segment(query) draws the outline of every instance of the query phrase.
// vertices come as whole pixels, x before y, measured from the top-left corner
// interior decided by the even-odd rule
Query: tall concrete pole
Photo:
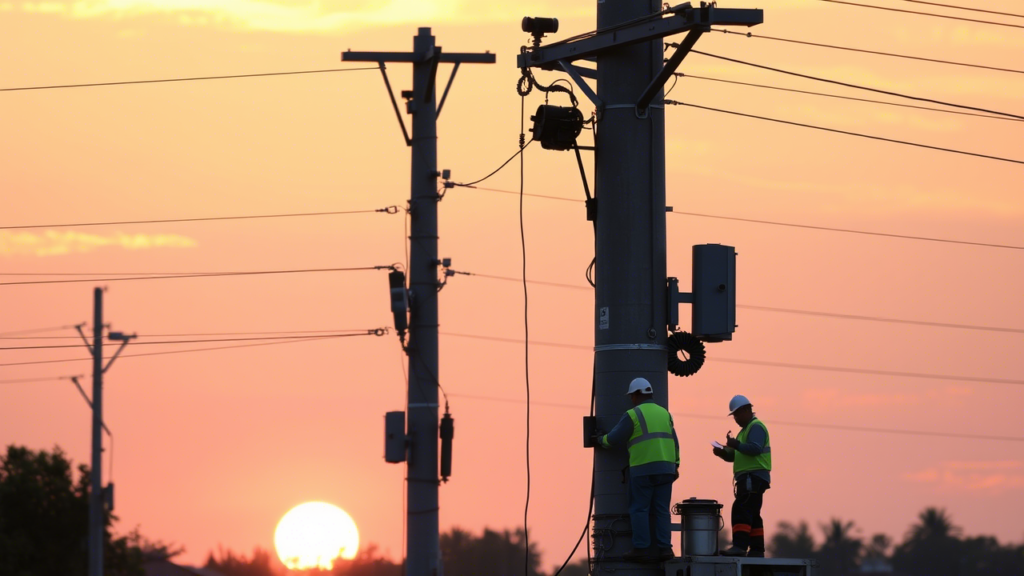
[[[595,363],[596,369],[596,413],[600,427],[608,431],[631,405],[625,393],[630,380],[642,376],[652,383],[656,402],[667,408],[666,231],[664,110],[659,93],[643,118],[638,115],[635,102],[662,67],[663,52],[661,39],[609,50],[597,57],[597,94],[605,104],[596,135],[595,191],[599,202],[597,215]],[[595,473],[594,534],[595,557],[620,557],[632,546],[630,535],[622,530],[629,526],[627,484],[623,482],[628,462],[625,451],[596,450]],[[601,29],[660,11],[660,0],[600,0],[597,5],[597,29]],[[606,569],[615,568],[617,576],[659,574],[658,566],[618,562],[601,562]]]
[[[91,469],[89,501],[88,534],[89,576],[103,576],[103,557],[105,529],[105,516],[102,479],[103,384],[103,333],[104,329],[103,318],[103,289],[98,287],[94,291],[94,309],[92,354],[93,359],[92,426]]]
[[[435,40],[429,28],[419,28],[414,44],[414,53],[424,57],[413,63],[413,97],[407,104],[412,117],[412,159],[411,172],[409,288],[411,293],[410,304],[408,413],[407,422],[410,446],[407,463],[407,546],[406,575],[411,576],[437,576],[439,563],[438,464],[438,313],[438,214],[436,107],[434,75],[437,63],[426,57],[434,52]]]

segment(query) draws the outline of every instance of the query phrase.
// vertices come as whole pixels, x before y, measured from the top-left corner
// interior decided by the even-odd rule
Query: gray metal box
[[[734,247],[716,244],[693,245],[692,261],[693,265],[692,282],[693,299],[692,310],[692,333],[703,341],[716,342],[731,340],[736,327],[736,252]]]
[[[406,461],[406,420],[404,411],[394,411],[385,413],[385,461],[391,463],[398,463]]]

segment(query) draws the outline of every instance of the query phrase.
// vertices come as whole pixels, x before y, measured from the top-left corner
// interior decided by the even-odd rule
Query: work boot
[[[735,557],[740,557],[747,556],[747,550],[734,545],[731,547],[721,552],[720,555],[724,556]]]
[[[757,549],[751,548],[746,555],[748,557],[754,557],[761,558],[765,557],[765,553],[764,549]]]
[[[669,560],[676,558],[672,546],[668,547],[659,547],[659,560],[663,562]]]
[[[624,559],[628,561],[639,562],[649,562],[655,560],[655,557],[652,553],[653,551],[651,547],[645,548],[632,548],[624,555]]]

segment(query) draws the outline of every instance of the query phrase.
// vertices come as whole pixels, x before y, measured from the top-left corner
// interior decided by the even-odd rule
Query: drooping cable
[[[204,217],[123,221],[89,222],[21,225],[0,226],[1,230],[52,228],[105,226],[122,225],[157,224],[239,220],[283,218],[346,215],[378,213],[397,214],[399,209],[397,206],[389,206],[384,208],[346,211],[332,211],[297,213],[286,213],[255,215]]]
[[[473,187],[477,184],[490,178],[499,172],[518,156],[522,155],[526,147],[527,147],[534,141],[532,139],[520,145],[519,149],[510,157],[496,169],[482,178],[468,183],[453,183],[454,186],[465,187]]]
[[[525,96],[521,96],[521,132],[519,136],[520,154],[520,184],[519,217],[522,258],[522,279],[524,306],[524,358],[526,401],[526,424],[525,445],[526,467],[526,493],[524,509],[524,537],[525,543],[524,576],[530,576],[531,553],[530,548],[528,519],[531,490],[530,433],[530,399],[529,360],[529,328],[527,272],[527,258],[524,219],[525,159],[521,153],[529,143],[525,141]]]
[[[132,346],[151,345],[169,345],[226,342],[255,341],[306,339],[311,337],[308,335],[279,335],[275,336],[245,337],[223,338],[193,339],[189,340],[157,341],[139,341],[133,342]],[[81,344],[67,345],[59,344],[61,345],[42,345],[7,347],[0,347],[0,351],[27,350],[56,349],[81,348]],[[364,335],[365,331],[352,331],[347,335]],[[334,337],[346,335],[341,333],[332,333],[325,336],[330,337]]]
[[[1021,29],[1024,29],[1024,25],[1020,25],[1000,22],[968,18],[934,13],[909,10],[847,1],[848,0],[819,0],[819,1],[844,5],[858,7],[901,13],[926,16],[951,20],[991,25]]]
[[[1012,122],[1024,122],[1024,120],[1001,116],[922,106],[847,96],[775,86],[763,84],[715,78],[685,73],[674,73],[675,78],[682,77],[728,84],[765,89],[784,92],[800,94],[852,101],[934,112],[983,118]]]
[[[754,119],[764,120],[776,123],[863,138],[932,150],[1016,164],[1024,165],[1024,160],[1020,160],[948,148],[860,133],[808,124],[768,117],[727,110],[688,103],[666,100],[665,104],[684,106]]]
[[[195,81],[249,78],[260,77],[283,76],[317,74],[346,72],[368,70],[378,70],[378,67],[360,67],[358,68],[328,69],[245,74],[196,77],[185,77],[147,80],[116,81],[110,82],[54,85],[21,87],[0,88],[0,92],[43,90],[73,88],[115,86]]]
[[[63,326],[58,326],[45,328],[41,328],[21,330],[11,331],[0,333],[0,337],[13,336],[18,335],[38,333],[59,331],[64,330],[74,329],[77,325],[65,325]]]
[[[1020,74],[1024,74],[1024,70],[991,66],[974,63],[969,63],[908,55],[896,53],[857,48],[778,37],[746,32],[737,32],[725,29],[711,28],[712,31],[731,35],[735,35],[758,39],[763,39],[787,43],[845,51],[927,62],[971,68]]]
[[[984,9],[973,6],[960,6],[949,4],[940,3],[923,0],[902,0],[902,1],[945,8],[970,11],[1019,18],[1024,18],[1024,14],[1010,13]]]
[[[691,52],[712,58],[761,69],[811,80],[892,96],[946,106],[1019,119],[1024,119],[1024,116],[990,109],[958,104],[940,100],[910,95],[826,78],[786,70],[723,56],[708,53],[692,49]]]

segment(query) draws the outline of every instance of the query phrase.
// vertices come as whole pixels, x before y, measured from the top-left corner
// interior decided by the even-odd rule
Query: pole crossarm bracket
[[[496,62],[496,55],[490,52],[480,53],[444,53],[439,45],[432,49],[419,52],[356,52],[349,50],[341,53],[341,60],[347,62],[376,62],[379,66],[391,101],[402,131],[407,146],[412,146],[412,141],[404,122],[386,72],[386,63],[432,63],[428,83],[422,95],[413,94],[413,98],[427,102],[435,92],[437,67],[439,63],[451,63],[455,65],[447,84],[436,112],[438,117],[460,66],[463,63],[491,64]],[[410,102],[409,113],[413,112]]]
[[[763,23],[763,9],[739,9],[719,8],[709,5],[694,8],[687,3],[671,9],[668,16],[645,21],[603,32],[599,31],[591,36],[571,42],[560,43],[529,49],[517,57],[517,67],[522,68],[538,68],[546,70],[555,70],[562,65],[560,61],[571,62],[580,59],[589,59],[609,50],[658,39],[696,29],[707,31],[710,26],[752,26]]]
[[[591,69],[573,65],[569,61],[561,60],[557,62],[561,67],[573,80],[595,106],[601,111],[604,107],[604,103],[590,86],[583,78],[584,77],[596,79],[596,71]]]

